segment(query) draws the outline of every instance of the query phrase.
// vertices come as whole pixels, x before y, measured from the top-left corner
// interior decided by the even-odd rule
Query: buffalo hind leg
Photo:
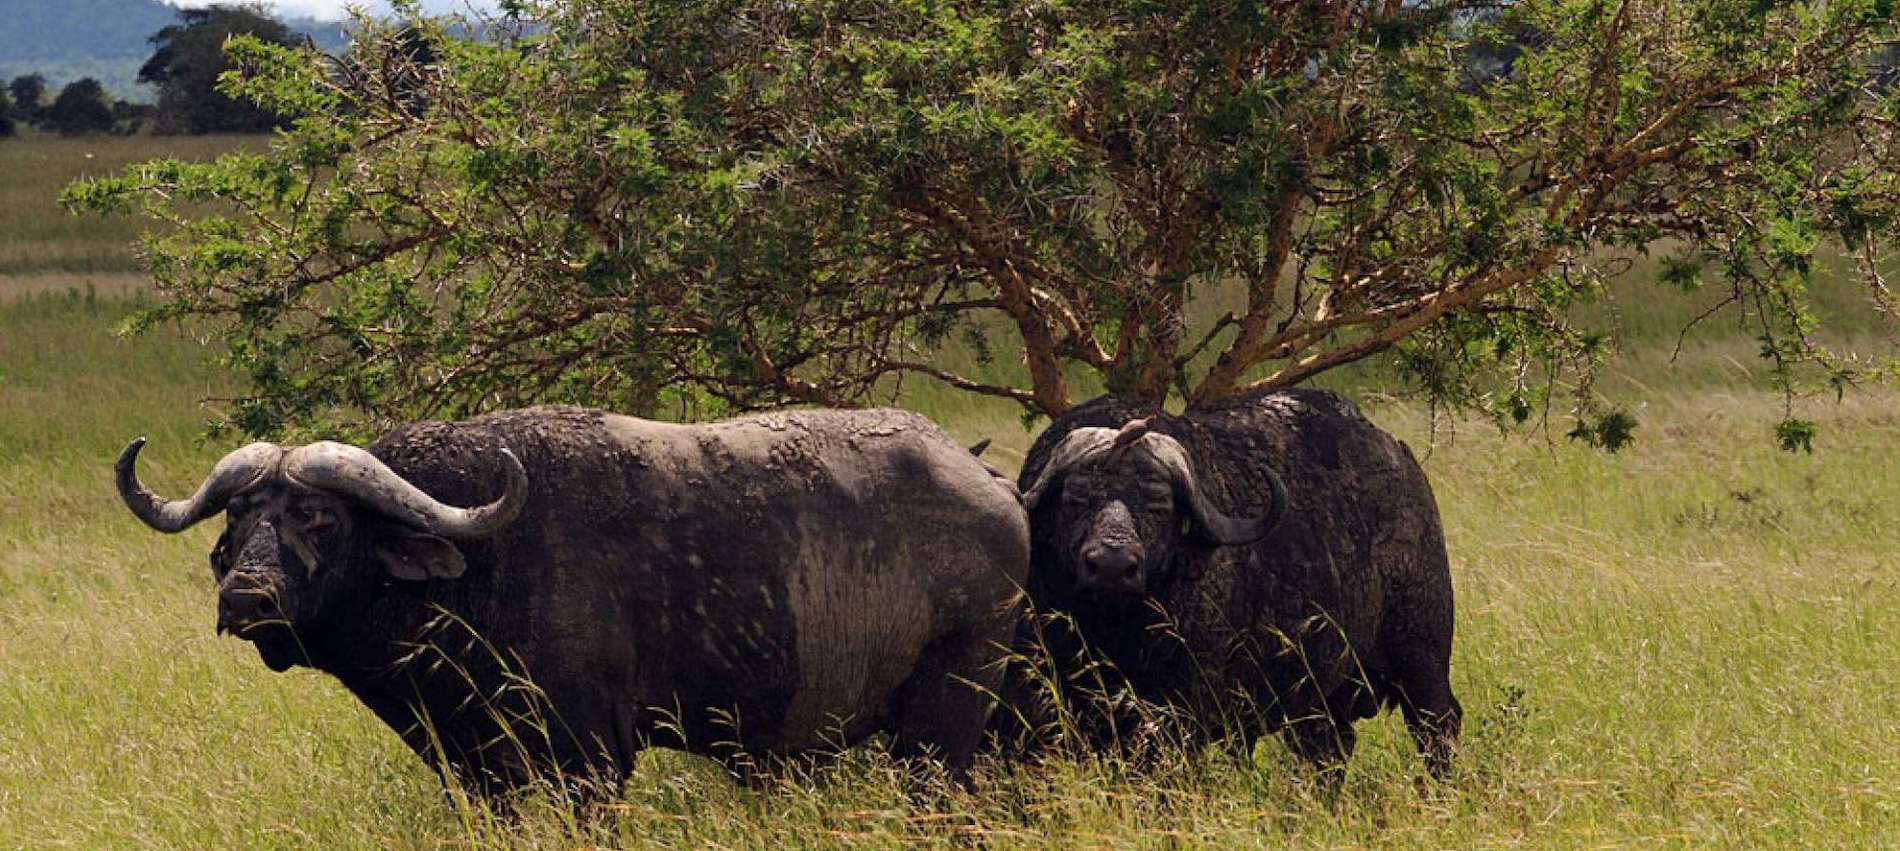
[[[958,636],[941,641],[924,654],[924,659],[904,685],[893,725],[893,755],[901,759],[936,758],[958,783],[966,782],[977,750],[985,733],[985,718],[1001,681],[1002,668],[996,664],[999,653],[987,643]]]
[[[1452,767],[1462,726],[1462,708],[1451,689],[1449,681],[1449,663],[1446,658],[1401,658],[1395,678],[1398,691],[1397,699],[1405,720],[1431,775],[1440,779],[1447,777]]]

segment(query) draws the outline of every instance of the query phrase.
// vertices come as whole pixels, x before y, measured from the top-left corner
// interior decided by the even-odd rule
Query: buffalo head
[[[490,505],[459,509],[431,498],[364,449],[325,441],[289,449],[268,443],[254,443],[227,454],[192,496],[179,500],[163,500],[141,484],[134,469],[144,438],[129,443],[116,463],[117,489],[128,507],[146,526],[173,534],[223,511],[227,525],[209,557],[218,588],[217,629],[253,642],[264,662],[278,672],[306,659],[298,636],[312,634],[346,607],[341,602],[375,587],[386,576],[408,581],[459,578],[466,565],[454,542],[487,537],[511,521],[527,499],[527,474],[512,452],[501,450],[508,480],[502,495]]]
[[[1287,502],[1283,484],[1268,470],[1269,504],[1263,517],[1232,517],[1217,510],[1196,475],[1185,448],[1172,437],[1152,431],[1149,419],[1131,421],[1120,429],[1088,427],[1075,429],[1063,438],[1024,495],[1025,505],[1040,518],[1036,535],[1057,549],[1077,591],[1118,596],[1152,594],[1169,579],[1176,550],[1185,543],[1190,546],[1233,546],[1254,542],[1266,536],[1278,523]]]

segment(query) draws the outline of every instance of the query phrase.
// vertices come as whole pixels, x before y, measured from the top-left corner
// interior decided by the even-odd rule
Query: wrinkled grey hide
[[[820,753],[887,731],[900,754],[935,752],[955,770],[968,764],[1000,673],[994,662],[1020,616],[1013,604],[1027,569],[1027,524],[1016,490],[922,417],[895,411],[777,413],[707,425],[674,425],[572,408],[547,408],[401,427],[362,451],[330,443],[287,449],[260,443],[231,454],[190,500],[165,501],[142,488],[134,472],[138,443],[121,460],[121,491],[148,525],[172,532],[224,509],[228,524],[211,557],[220,589],[218,626],[253,642],[271,669],[306,664],[334,675],[432,765],[437,761],[428,721],[452,770],[482,789],[505,788],[546,769],[616,777],[649,745],[683,748],[744,766],[751,757]]]
[[[1367,421],[1352,404],[1331,392],[1296,390],[1245,397],[1177,418],[1112,397],[1096,400],[1059,419],[1033,444],[1019,480],[1032,516],[1032,570],[1027,590],[1037,610],[1070,618],[1041,618],[1041,649],[1026,630],[1020,650],[1047,659],[1072,686],[1091,681],[1082,648],[1115,665],[1106,694],[1068,704],[1091,743],[1103,747],[1137,737],[1143,722],[1127,715],[1123,691],[1188,716],[1189,736],[1234,737],[1247,749],[1262,734],[1280,729],[1297,751],[1323,766],[1341,764],[1353,749],[1352,723],[1393,704],[1402,709],[1433,771],[1444,771],[1462,714],[1448,684],[1454,601],[1443,535],[1431,488],[1408,448]],[[1008,695],[1015,713],[998,713],[997,732],[1007,740],[1037,741],[1043,734],[1022,729],[1017,718],[1046,724],[1050,710],[1043,690],[1013,679]]]

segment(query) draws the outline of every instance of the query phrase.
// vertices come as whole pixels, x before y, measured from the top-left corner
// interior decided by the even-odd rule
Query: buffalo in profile
[[[1342,766],[1354,747],[1353,722],[1397,704],[1434,773],[1443,772],[1460,728],[1461,710],[1448,681],[1453,629],[1452,585],[1440,521],[1430,486],[1408,448],[1370,423],[1351,403],[1329,392],[1296,390],[1245,397],[1176,417],[1115,397],[1096,400],[1065,415],[1037,439],[1019,477],[1031,518],[1033,563],[1027,593],[1041,616],[1023,654],[1056,667],[1034,681],[1064,685],[1063,705],[1091,746],[1107,746],[1153,727],[1154,714],[1129,709],[1156,705],[1187,717],[1190,736],[1233,737],[1249,752],[1259,735],[1280,730],[1296,752],[1323,768]],[[1011,684],[1012,713],[998,713],[999,732],[1027,736],[1015,720],[1048,721],[1048,689]],[[1074,700],[1077,684],[1087,682],[1092,700]]]
[[[156,530],[175,533],[223,511],[227,523],[209,559],[218,587],[217,627],[252,643],[271,670],[304,664],[334,675],[419,755],[482,790],[498,791],[542,775],[621,777],[644,746],[668,746],[710,755],[742,770],[755,757],[811,754],[888,732],[898,755],[935,754],[957,771],[969,764],[999,672],[993,663],[1021,615],[1014,607],[1027,569],[1027,524],[1015,489],[921,417],[894,411],[779,413],[698,426],[659,423],[576,408],[550,408],[404,426],[363,448],[324,441],[290,449],[260,442],[229,453],[189,499],[163,500],[142,486],[133,470],[143,439],[129,445],[117,463],[119,493],[137,517]]]

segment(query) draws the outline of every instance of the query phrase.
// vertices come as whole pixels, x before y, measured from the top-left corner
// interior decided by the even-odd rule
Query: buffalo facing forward
[[[259,442],[230,453],[187,500],[163,500],[141,485],[133,469],[143,440],[131,443],[117,464],[119,490],[134,514],[152,528],[172,533],[224,511],[227,525],[210,557],[218,588],[218,628],[250,641],[273,671],[304,664],[331,673],[432,765],[439,758],[464,781],[494,792],[547,772],[613,777],[627,772],[638,749],[651,745],[684,748],[744,766],[751,757],[814,753],[888,732],[899,755],[935,753],[954,770],[968,766],[998,674],[994,661],[1020,616],[1012,607],[1027,569],[1027,525],[1016,491],[923,418],[896,411],[784,413],[698,426],[663,424],[577,408],[514,411],[457,423],[423,423],[400,428],[365,448],[324,442],[289,449]]]
[[[1249,752],[1257,736],[1280,729],[1297,752],[1324,768],[1342,764],[1354,747],[1353,723],[1395,703],[1401,709],[1433,772],[1444,771],[1462,713],[1448,682],[1453,623],[1452,588],[1438,511],[1424,474],[1404,445],[1372,425],[1349,402],[1328,392],[1298,390],[1248,397],[1176,417],[1112,397],[1081,406],[1050,427],[1030,450],[1021,477],[1032,526],[1032,570],[1027,590],[1044,623],[1029,651],[1059,668],[1041,682],[1093,683],[1095,700],[1068,702],[1090,744],[1103,747],[1152,725],[1128,707],[1163,705],[1187,717],[1196,735],[1236,737]],[[1015,718],[1046,719],[1046,696],[1014,687]],[[1105,678],[1088,660],[1112,662]]]

